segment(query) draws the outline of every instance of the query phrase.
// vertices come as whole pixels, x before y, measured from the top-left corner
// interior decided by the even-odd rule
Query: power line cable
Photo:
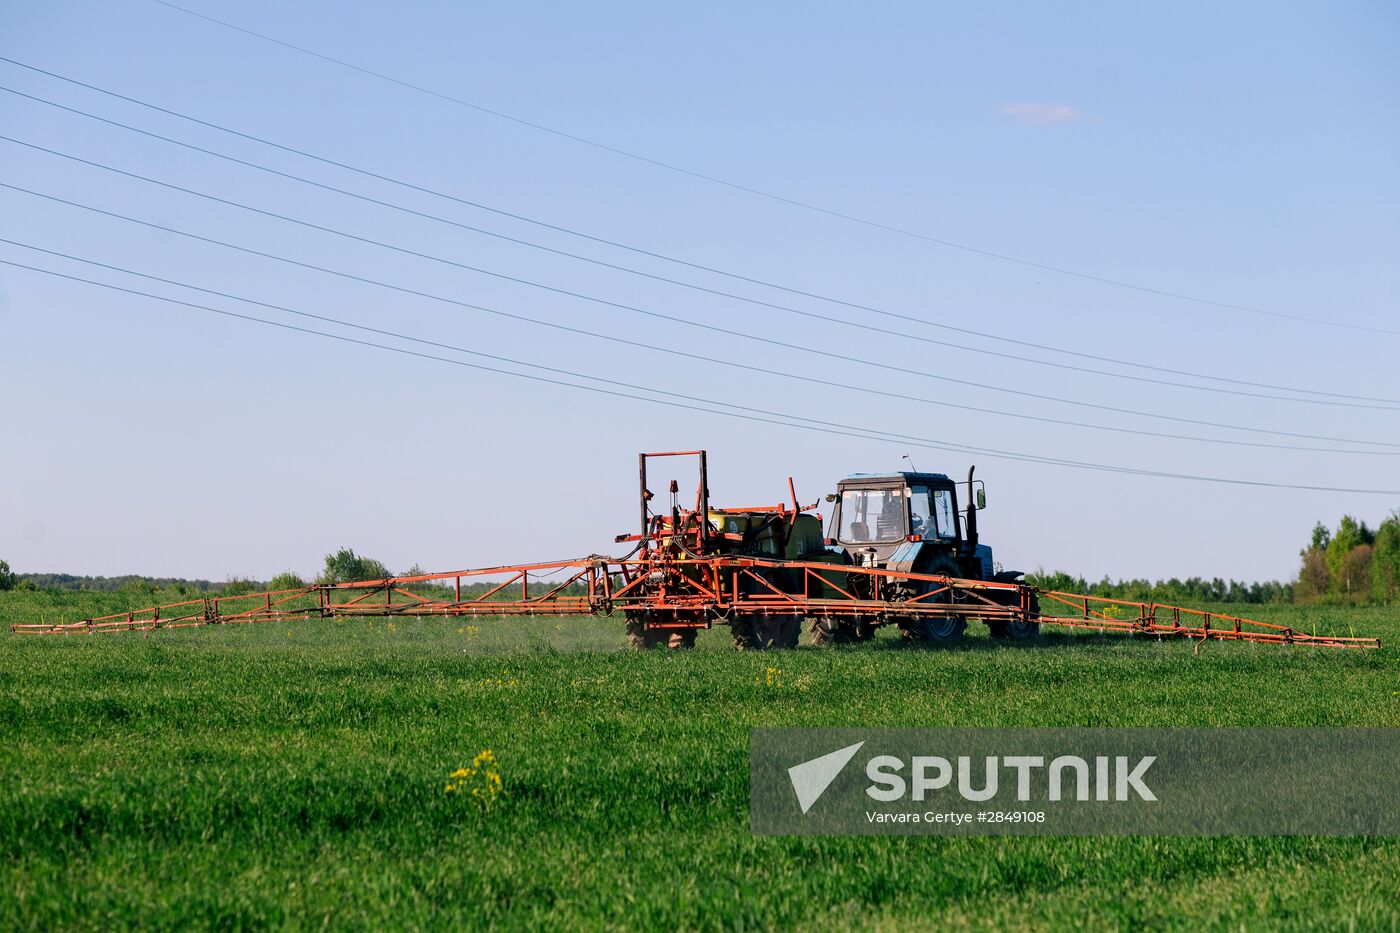
[[[37,246],[32,244],[0,237],[0,242],[52,256],[202,293],[235,300],[293,314],[307,316],[385,334],[395,335],[390,332],[315,315],[260,301],[70,254]],[[1371,456],[1400,456],[1400,451],[1366,451],[1208,438],[1131,429],[1104,428],[1110,430],[1152,437],[1284,450]],[[736,363],[736,367],[832,388],[862,391],[862,387],[772,370],[751,368]],[[982,414],[998,412],[936,400],[931,400],[879,390],[869,390],[874,394],[899,400],[950,407]],[[696,354],[630,341],[622,341],[630,346],[653,349],[695,360],[710,361]],[[1095,427],[1091,425],[1016,413],[1009,415],[1035,421],[1079,427]],[[421,341],[437,346],[448,346],[430,341]],[[480,306],[468,305],[474,308],[489,310]]]
[[[1193,436],[1160,434],[1141,430],[1068,421],[1027,414],[893,394],[871,387],[839,383],[697,355],[478,305],[321,266],[118,213],[0,181],[1,188],[236,251],[367,284],[536,325],[644,349],[701,360],[710,365],[726,365],[753,372],[885,396],[1003,416],[1114,432],[1247,446],[1246,442]],[[842,357],[848,361],[935,380],[1123,414],[1260,434],[1379,447],[1400,447],[1400,443],[1345,438],[1227,424],[1067,399],[967,381],[853,357]],[[493,272],[485,274],[656,318],[815,355],[830,359],[820,350],[689,321],[657,312],[592,297]],[[434,257],[349,234],[344,236],[424,258]],[[448,264],[475,271],[484,271],[445,259]]]
[[[1335,398],[1398,404],[1400,400],[1273,384],[1162,366],[1141,361],[1122,359],[1004,336],[895,312],[787,286],[663,254],[526,216],[344,163],[182,113],[2,56],[0,60],[57,80],[221,132],[380,181],[546,229],[651,258],[775,290],[899,320],[1012,345],[1143,370],[1230,384]],[[781,310],[794,309],[659,276],[581,256],[382,201],[168,137],[0,85],[0,90],[93,120],[237,164],[476,232],[589,262]],[[1047,361],[1026,359],[1031,362],[1055,366]],[[964,348],[978,353],[992,353],[978,348]],[[1104,373],[1128,379],[1138,377]]]
[[[310,319],[433,347],[539,370],[641,391],[782,417],[820,425],[833,425],[828,419],[814,419],[690,396],[655,387],[642,386],[498,355],[365,325],[169,279],[0,237],[2,243],[112,271]],[[168,297],[55,272],[51,274],[162,301],[174,301]],[[931,439],[880,431],[872,428],[834,423],[837,428],[847,428],[898,440],[926,441],[933,443]],[[979,452],[983,449],[942,441],[940,449]],[[1023,455],[1034,462],[1078,463],[1039,455]],[[193,307],[225,313],[205,306],[175,301]],[[11,264],[36,271],[50,271],[16,263]],[[1010,457],[1023,459],[1022,455],[1012,452],[1001,452]],[[1400,452],[1377,452],[1383,456],[1400,456]],[[269,323],[263,319],[250,318],[246,319]]]
[[[819,214],[963,252],[1100,284],[1197,304],[1332,328],[1397,335],[1400,331],[1286,313],[1149,286],[1036,261],[934,236],[773,192],[705,173],[523,118],[335,57],[195,11],[166,0],[152,0],[157,4],[280,47],[500,119],[606,152],[720,186]]]
[[[1178,473],[1037,456],[1018,452],[968,446],[844,425],[830,426],[826,422],[670,392],[661,393],[699,403],[695,405],[673,402],[472,363],[279,322],[102,282],[0,258],[1,264],[86,284],[243,320],[371,348],[564,387],[734,418],[866,440],[888,441],[894,439],[913,442],[915,446],[960,453],[972,453],[1005,459],[1114,473],[1252,487],[1396,496],[1400,490],[1356,488],[1292,484]],[[523,363],[528,366],[601,382],[611,381]],[[734,411],[719,411],[698,406],[702,404],[723,406]],[[408,340],[417,339],[395,333],[393,336]],[[641,391],[661,391],[634,387]]]
[[[1222,394],[1303,404],[1391,411],[1400,410],[1394,405],[1336,399],[1302,398],[1211,386],[1203,386],[1061,363],[979,348],[799,309],[718,290],[577,254],[465,224],[298,176],[230,158],[234,162],[262,169],[272,174],[373,204],[542,251],[642,277],[845,327],[921,342],[946,348],[1083,373],[1215,394]],[[230,200],[24,140],[0,134],[0,140],[167,189],[295,223],[302,221],[263,211],[243,203]],[[190,147],[202,152],[210,152],[199,147]],[[0,85],[0,92],[11,90]]]

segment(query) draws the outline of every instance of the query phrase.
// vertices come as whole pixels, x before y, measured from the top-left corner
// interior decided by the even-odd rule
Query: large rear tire
[[[904,639],[909,642],[951,646],[961,642],[966,628],[966,619],[961,615],[934,613],[909,614],[900,625]],[[933,575],[941,575],[955,578],[960,576],[961,570],[949,556],[937,557],[927,568],[918,572]],[[926,605],[952,603],[954,594],[950,589],[919,601]],[[940,584],[934,581],[918,581],[914,598],[942,588]]]
[[[1035,643],[1038,639],[1040,625],[1038,596],[1032,595],[1030,599],[1030,610],[1027,616],[1019,616],[1006,620],[999,620],[987,622],[991,637],[1016,643],[1025,644]]]
[[[907,640],[946,646],[956,645],[962,641],[966,627],[966,621],[960,617],[931,615],[921,617],[910,623],[902,630]]]

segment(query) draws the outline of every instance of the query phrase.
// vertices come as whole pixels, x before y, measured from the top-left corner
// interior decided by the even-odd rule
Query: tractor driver
[[[904,519],[904,506],[903,497],[890,492],[884,492],[882,499],[882,508],[876,524],[876,540],[890,540],[900,536]]]
[[[924,537],[932,537],[934,533],[934,523],[932,519],[930,508],[930,491],[925,487],[912,487],[910,503],[910,533]]]

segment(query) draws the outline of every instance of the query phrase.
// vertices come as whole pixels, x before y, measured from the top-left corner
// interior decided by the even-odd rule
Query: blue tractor
[[[1017,582],[1024,575],[1019,571],[997,571],[990,547],[979,542],[976,513],[987,505],[984,485],[973,477],[974,468],[970,468],[965,486],[968,499],[964,510],[959,509],[957,484],[945,474],[914,472],[851,475],[839,482],[836,493],[826,497],[835,504],[826,547],[851,565],[980,581]],[[911,614],[886,620],[897,623],[906,639],[944,644],[957,643],[965,632],[967,613],[953,614]],[[863,586],[889,586],[887,591],[858,594],[865,598],[895,602],[923,597],[923,603],[966,598],[931,581],[869,582],[875,578],[851,576]],[[860,641],[869,638],[880,620],[833,617],[821,621],[814,630],[815,643]],[[991,615],[985,620],[993,637],[1026,642],[1034,641],[1039,631],[1034,613],[1016,621]],[[997,600],[1000,592],[990,590],[983,598]]]

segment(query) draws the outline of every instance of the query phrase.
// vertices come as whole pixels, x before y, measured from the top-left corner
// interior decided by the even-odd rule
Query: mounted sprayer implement
[[[109,632],[315,617],[418,616],[622,615],[633,647],[689,647],[699,630],[726,624],[740,649],[794,648],[804,627],[815,644],[864,642],[882,625],[895,625],[910,643],[952,644],[960,640],[969,621],[985,623],[994,637],[1032,643],[1043,625],[1147,635],[1340,647],[1379,647],[1378,639],[1315,635],[1272,624],[1173,606],[1040,590],[1024,583],[1020,572],[996,570],[991,549],[979,541],[976,513],[986,506],[985,491],[969,469],[966,508],[958,508],[958,485],[942,473],[853,474],[825,499],[834,506],[830,537],[824,536],[816,504],[802,506],[789,479],[790,502],[769,506],[715,509],[709,502],[707,454],[698,450],[640,454],[638,533],[618,535],[614,543],[634,545],[623,557],[591,556],[575,560],[485,568],[345,583],[312,585],[258,594],[204,598],[63,624],[16,624],[11,630],[24,633]],[[695,457],[700,475],[693,507],[682,507],[678,481],[670,480],[667,508],[657,512],[647,476],[650,460]],[[492,581],[483,591],[463,594],[463,582]]]

